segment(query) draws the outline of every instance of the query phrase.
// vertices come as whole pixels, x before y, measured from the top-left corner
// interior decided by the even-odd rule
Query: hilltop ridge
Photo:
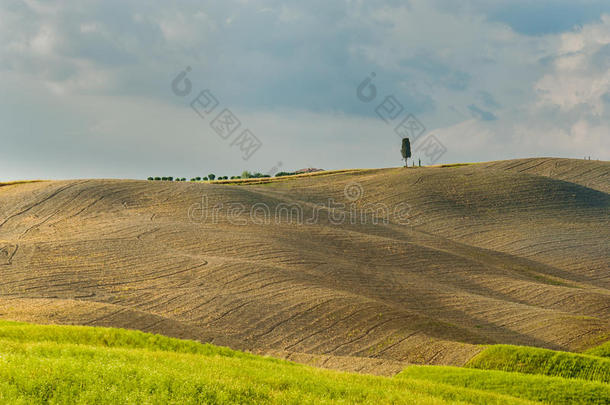
[[[124,327],[192,339],[344,369],[393,374],[407,363],[462,365],[482,350],[480,344],[504,343],[582,352],[610,336],[609,212],[610,162],[537,158],[438,168],[352,170],[250,185],[157,182],[128,180],[76,180],[23,183],[0,187],[0,318],[37,322]],[[261,207],[267,207],[271,215],[267,224]],[[282,214],[303,218],[275,217],[279,207]],[[243,208],[237,215],[230,209]]]

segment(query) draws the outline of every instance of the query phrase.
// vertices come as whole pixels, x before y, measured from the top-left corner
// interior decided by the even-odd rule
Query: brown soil
[[[610,332],[610,162],[539,158],[486,163],[457,167],[361,170],[302,177],[264,184],[237,185],[119,180],[53,181],[7,185],[0,188],[0,318],[37,322],[125,327],[214,343],[333,368],[391,375],[408,363],[461,365],[482,349],[478,344],[507,343],[579,351],[596,337]],[[309,219],[317,203],[328,205],[328,198],[348,204],[345,209],[320,210],[316,224],[287,223],[254,224],[247,213],[254,204],[266,203],[273,213],[278,204],[300,203]],[[374,224],[370,216],[338,225],[328,217],[351,209],[343,190],[356,182],[363,195],[353,205],[358,214],[381,202],[391,208],[408,203],[408,224],[401,224],[391,215],[389,224]],[[196,221],[189,220],[189,211],[206,196],[208,207],[223,203],[218,220]],[[245,226],[229,220],[225,212],[231,203],[243,204]]]

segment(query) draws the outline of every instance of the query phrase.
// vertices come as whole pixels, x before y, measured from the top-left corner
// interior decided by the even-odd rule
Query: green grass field
[[[454,386],[488,391],[515,396],[520,398],[554,404],[602,404],[610,402],[610,385],[595,381],[590,381],[579,379],[571,379],[538,375],[529,375],[520,373],[491,370],[482,370],[452,367],[430,366],[409,366],[395,378],[409,378],[449,384]]]
[[[504,345],[494,345],[486,349],[470,360],[466,367],[489,370],[496,370],[570,378],[575,378],[610,383],[610,359],[594,356],[590,354],[580,354],[556,351],[531,347]]]
[[[598,346],[590,349],[585,352],[585,353],[590,355],[608,358],[610,358],[610,341]]]
[[[380,377],[318,369],[285,361],[243,353],[224,348],[127,330],[68,326],[48,326],[0,321],[0,403],[12,403],[155,404],[252,403],[331,403],[490,404],[524,404],[542,401],[553,403],[607,403],[609,385],[601,382],[504,372],[444,367],[410,367],[394,378]],[[586,402],[571,402],[575,397]]]

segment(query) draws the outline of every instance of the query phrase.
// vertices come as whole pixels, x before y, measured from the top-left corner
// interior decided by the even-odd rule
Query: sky
[[[540,156],[610,160],[610,2],[606,0],[413,0],[275,1],[158,1],[98,0],[69,1],[3,0],[0,4],[0,181],[28,179],[187,177],[240,174],[244,170],[273,174],[309,167],[328,169],[395,167],[401,165],[401,137],[409,136],[414,158],[424,164],[485,161]]]

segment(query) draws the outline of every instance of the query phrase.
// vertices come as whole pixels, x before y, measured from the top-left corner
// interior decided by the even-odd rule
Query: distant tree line
[[[289,172],[281,171],[276,174],[275,177],[279,177],[286,176],[295,175],[298,173],[294,172]]]
[[[271,177],[271,176],[267,174],[263,174],[258,172],[252,173],[248,171],[243,171],[241,176],[239,177],[243,179],[254,178],[266,178]]]
[[[171,176],[166,176],[168,177],[148,177],[148,180],[163,181],[186,181],[186,178],[175,178]]]
[[[263,174],[259,172],[255,172],[243,171],[240,176],[216,176],[215,174],[211,173],[206,176],[200,177],[194,177],[190,179],[191,182],[217,180],[242,179],[270,178],[272,176],[268,174]],[[164,177],[151,177],[146,178],[150,181],[186,181],[186,178],[182,177],[182,178],[170,176]],[[288,172],[282,171],[275,174],[275,177],[279,177],[293,175],[298,174],[295,172]]]

